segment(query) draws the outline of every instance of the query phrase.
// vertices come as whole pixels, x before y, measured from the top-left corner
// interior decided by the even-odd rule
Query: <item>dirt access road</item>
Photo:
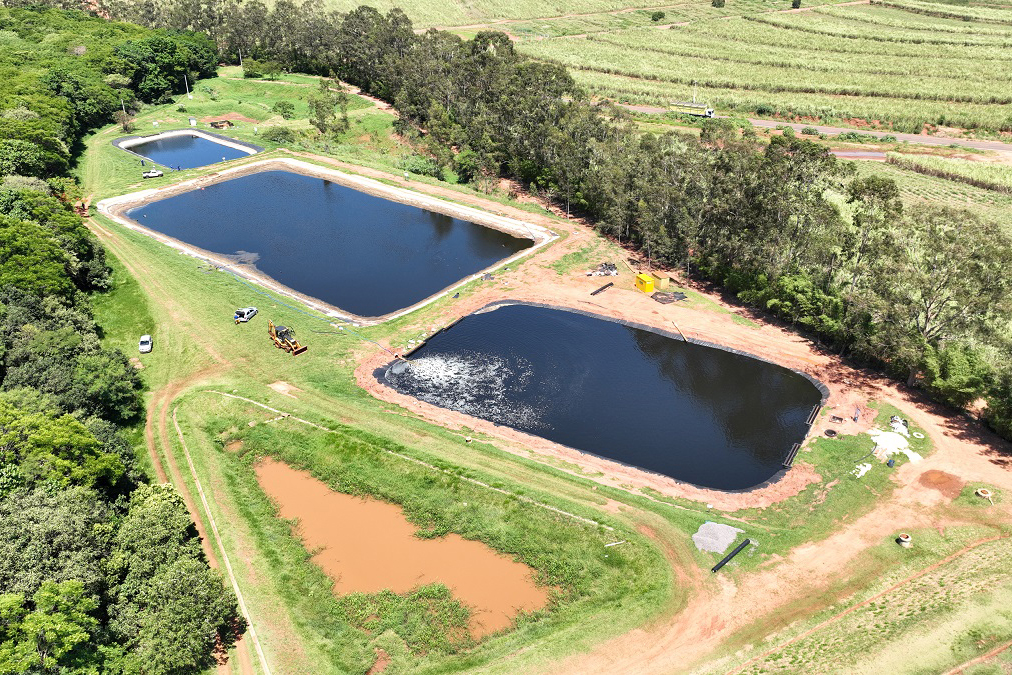
[[[878,131],[855,128],[838,127],[801,123],[793,123],[780,120],[771,120],[748,118],[749,122],[755,127],[774,129],[780,126],[789,127],[798,132],[806,128],[813,128],[822,134],[833,136],[845,133],[857,132],[878,138],[890,136],[899,141],[932,146],[946,146],[957,145],[963,147],[1007,153],[1012,153],[1012,144],[1000,141],[944,137],[925,134],[900,133],[888,131]],[[619,104],[623,108],[634,112],[646,114],[661,114],[669,112],[668,108],[647,105]],[[721,119],[729,119],[729,116],[716,116]]]

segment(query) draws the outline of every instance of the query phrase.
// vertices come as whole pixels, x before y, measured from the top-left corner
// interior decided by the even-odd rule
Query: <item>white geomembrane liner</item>
[[[533,368],[528,362],[510,363],[496,355],[466,354],[437,355],[414,358],[406,363],[397,363],[388,370],[387,377],[390,382],[408,390],[412,396],[431,404],[489,420],[498,424],[531,428],[545,426],[541,419],[543,411],[537,407],[512,402],[506,392],[522,390],[534,374]]]

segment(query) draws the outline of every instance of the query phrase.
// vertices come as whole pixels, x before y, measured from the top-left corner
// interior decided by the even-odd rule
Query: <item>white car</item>
[[[140,337],[139,346],[139,353],[150,353],[153,347],[153,343],[151,335],[144,335]]]
[[[149,178],[161,177],[163,176],[162,170],[152,169],[141,172],[144,179]]]
[[[257,308],[253,307],[247,307],[245,308],[237,309],[234,314],[234,320],[236,324],[243,322],[247,322],[255,316],[258,312]]]

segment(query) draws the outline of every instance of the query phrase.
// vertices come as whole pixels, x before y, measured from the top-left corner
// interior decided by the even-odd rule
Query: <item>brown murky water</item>
[[[466,540],[455,534],[432,540],[415,538],[416,527],[405,518],[400,507],[376,499],[362,498],[336,492],[307,472],[294,469],[282,462],[264,457],[255,468],[261,486],[279,505],[282,518],[299,520],[298,530],[307,549],[318,551],[312,558],[335,582],[335,592],[342,594],[353,592],[371,593],[386,589],[401,594],[419,586],[439,582],[449,587],[456,598],[472,608],[471,633],[477,638],[507,627],[520,610],[534,611],[547,603],[547,590],[534,585],[530,568],[494,551],[481,542]]]

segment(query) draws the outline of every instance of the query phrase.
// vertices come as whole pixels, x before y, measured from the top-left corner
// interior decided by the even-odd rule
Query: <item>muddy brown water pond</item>
[[[281,518],[298,520],[297,530],[307,550],[318,552],[311,557],[334,581],[334,593],[346,594],[354,592],[373,593],[387,589],[397,593],[405,593],[425,584],[441,583],[450,588],[455,598],[472,609],[470,628],[473,637],[478,638],[508,627],[519,612],[541,609],[547,604],[548,589],[537,586],[533,581],[531,568],[493,550],[481,542],[468,540],[452,533],[437,539],[421,539],[414,536],[417,528],[407,520],[399,506],[376,499],[358,497],[334,491],[306,471],[297,470],[280,461],[265,457],[254,467],[261,487],[279,505]]]

